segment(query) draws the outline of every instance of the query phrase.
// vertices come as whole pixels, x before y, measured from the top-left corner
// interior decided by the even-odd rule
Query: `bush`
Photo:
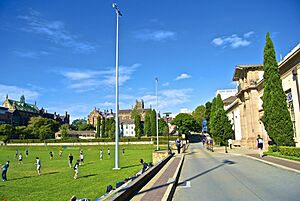
[[[279,152],[279,147],[276,145],[270,145],[268,148],[268,152],[272,152],[270,153],[275,152]]]
[[[293,147],[281,146],[279,148],[280,153],[283,155],[289,156],[300,157],[300,148]]]

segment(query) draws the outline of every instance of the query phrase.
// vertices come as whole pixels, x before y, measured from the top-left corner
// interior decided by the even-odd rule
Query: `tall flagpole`
[[[119,121],[118,117],[119,109],[119,85],[118,87],[119,82],[118,61],[119,60],[118,53],[118,48],[119,50],[118,43],[118,28],[119,16],[123,16],[122,15],[116,3],[114,3],[113,6],[114,10],[115,8],[116,16],[116,104],[115,127],[115,167],[112,169],[117,170],[119,170],[119,149],[118,145],[119,141]]]
[[[156,76],[156,128],[157,142],[157,150],[159,150],[159,145],[158,130],[158,97],[157,93],[158,83],[158,79]]]

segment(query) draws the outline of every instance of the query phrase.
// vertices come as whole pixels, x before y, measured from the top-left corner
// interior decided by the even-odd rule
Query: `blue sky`
[[[120,109],[131,108],[136,99],[144,99],[146,107],[155,106],[155,76],[159,79],[158,89],[159,103],[159,111],[164,112],[169,111],[177,113],[181,107],[193,110],[199,105],[211,100],[217,90],[235,88],[232,78],[235,65],[263,63],[263,50],[266,32],[270,32],[274,42],[278,59],[280,54],[284,56],[300,42],[300,2],[296,0],[217,1],[177,0],[153,1],[131,0],[129,1],[116,1],[124,16],[120,20],[120,61]],[[1,0],[0,5],[0,97],[2,101],[8,93],[10,98],[19,99],[20,95],[25,94],[27,102],[33,103],[37,101],[37,106],[46,108],[49,112],[70,113],[73,119],[86,117],[95,106],[101,110],[115,108],[115,24],[116,19],[111,0],[96,0],[84,1],[62,0],[40,1],[36,0],[22,1]]]

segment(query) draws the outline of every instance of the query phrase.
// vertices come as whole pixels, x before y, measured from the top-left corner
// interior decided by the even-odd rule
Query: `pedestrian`
[[[140,163],[142,164],[142,168],[141,173],[144,173],[146,170],[148,166],[148,164],[147,163],[142,160],[144,159],[140,159]]]
[[[59,157],[62,158],[62,155],[63,151],[61,149],[59,152]]]
[[[110,149],[108,147],[108,158],[110,158]]]
[[[49,152],[50,158],[50,160],[53,160],[53,152],[51,151]]]
[[[28,149],[26,149],[25,152],[26,158],[27,158],[29,153]]]
[[[21,152],[18,157],[18,162],[19,164],[23,164],[22,159],[23,161],[23,157]]]
[[[100,160],[103,160],[103,152],[101,148],[100,151]]]
[[[36,157],[36,161],[35,165],[37,166],[37,172],[38,176],[40,176],[41,162],[39,158],[40,157]]]
[[[229,139],[228,140],[228,144],[230,148],[231,150],[232,148],[232,143],[233,143],[231,138]]]
[[[7,181],[7,172],[9,165],[9,161],[7,161],[2,167],[2,179],[3,183],[5,181]]]
[[[15,156],[17,159],[18,157],[19,153],[18,155],[18,149],[16,149]]]
[[[72,154],[70,153],[68,157],[69,158],[68,163],[70,168],[72,168],[72,164],[73,158]]]
[[[261,136],[259,134],[256,140],[257,142],[257,144],[259,155],[262,159],[263,156],[263,150],[262,152],[263,146],[263,138],[259,137]]]
[[[84,156],[82,151],[80,154],[80,164],[83,164],[84,162]]]
[[[176,145],[178,153],[179,155],[180,153],[181,142],[179,138],[178,137],[176,141]]]
[[[77,160],[76,164],[75,162],[74,168],[75,174],[74,175],[74,179],[78,179],[77,178],[79,171],[79,160]]]
[[[123,157],[125,153],[125,149],[123,148],[122,148],[122,153]]]

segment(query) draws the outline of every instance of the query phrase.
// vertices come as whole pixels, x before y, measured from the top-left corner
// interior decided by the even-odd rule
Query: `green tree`
[[[184,113],[180,113],[173,119],[171,123],[172,125],[176,125],[178,130],[179,134],[188,134],[189,131],[197,131],[199,129],[199,125],[195,119],[194,119],[192,115]]]
[[[27,134],[27,130],[25,129],[28,127],[24,126],[16,126],[15,129],[15,133],[19,138],[20,139],[25,139],[25,138]]]
[[[203,117],[204,119],[205,117],[206,107],[203,105],[199,105],[192,113],[192,115],[197,122],[201,125]]]
[[[29,130],[33,133],[32,134],[38,137],[42,140],[49,138],[54,138],[54,133],[58,131],[59,129],[60,124],[56,121],[51,119],[39,117],[31,117],[31,118],[28,125]]]
[[[166,135],[164,136],[168,135],[169,131],[169,128],[167,122],[162,118],[161,117],[158,121],[159,136],[160,135]]]
[[[206,107],[205,112],[205,118],[207,122],[207,133],[210,133],[210,123],[209,125],[211,112],[212,103],[209,101],[205,103],[205,109]]]
[[[153,108],[150,112],[150,118],[151,130],[151,134],[154,135],[156,134],[156,112]]]
[[[69,132],[69,125],[67,124],[63,124],[62,126],[61,124],[60,130],[62,138],[63,139],[67,138],[69,133],[68,130]]]
[[[134,108],[131,113],[131,118],[133,119],[135,127],[134,129],[135,131],[135,136],[139,138],[141,137],[142,133],[141,115],[139,113],[136,108]]]
[[[97,138],[101,137],[100,136],[101,130],[100,132],[101,124],[101,118],[99,117],[97,117],[97,125],[96,126]]]
[[[151,124],[150,117],[151,111],[149,110],[147,110],[145,114],[144,125],[144,134],[147,136],[151,134]]]
[[[12,126],[8,124],[4,124],[0,125],[0,141],[4,141],[6,143],[12,134],[13,132],[13,126]]]
[[[220,94],[219,94],[214,98],[212,106],[211,116],[210,121],[211,119],[211,127],[212,135],[216,143],[219,143],[225,145],[225,152],[227,152],[227,145],[228,139],[233,137],[233,133],[232,126],[229,119],[228,118],[224,109],[223,102],[221,98]]]
[[[264,92],[262,97],[264,114],[262,119],[266,130],[270,138],[279,146],[294,146],[294,139],[293,141],[294,134],[293,127],[291,119],[290,114],[287,107],[286,96],[283,90],[281,81],[273,43],[269,33],[267,33],[266,38],[266,43],[264,49],[264,86]]]
[[[105,132],[107,136],[113,139],[115,136],[115,122],[114,118],[106,118],[105,123]]]
[[[104,118],[102,119],[101,128],[101,137],[103,138],[107,137],[107,135],[105,131],[106,131],[105,124],[106,126],[106,119]]]

